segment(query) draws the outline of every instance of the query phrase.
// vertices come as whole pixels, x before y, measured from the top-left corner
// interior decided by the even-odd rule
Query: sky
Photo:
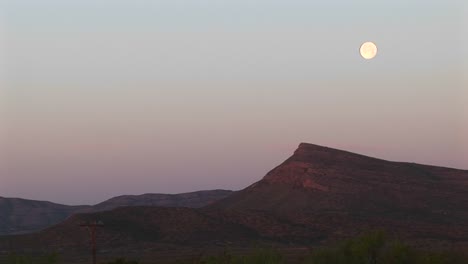
[[[360,0],[281,1],[275,0],[162,0],[158,1],[86,0],[0,0],[0,196],[45,200],[68,204],[93,204],[117,195],[151,193],[176,193],[208,189],[241,189],[260,179],[271,169],[289,157],[301,141],[347,150],[394,161],[407,161],[468,170],[468,9],[462,0],[394,0],[390,1]],[[378,55],[370,61],[359,56],[359,46],[366,41],[373,41],[378,47]]]

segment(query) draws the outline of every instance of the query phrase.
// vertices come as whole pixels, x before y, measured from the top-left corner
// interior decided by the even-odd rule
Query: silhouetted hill
[[[6,198],[0,197],[0,235],[25,233],[38,231],[48,226],[51,226],[60,222],[77,210],[83,210],[89,206],[70,206],[43,201],[39,201],[16,198]]]
[[[177,194],[159,194],[127,195],[115,197],[94,206],[71,206],[42,201],[29,200],[16,198],[4,198],[0,197],[0,235],[17,234],[21,234],[35,232],[56,224],[62,221],[74,213],[95,212],[109,210],[122,206],[148,206],[183,207],[191,207],[195,208],[205,206],[229,195],[233,191],[223,190],[211,190]]]
[[[218,200],[226,197],[233,192],[229,190],[210,190],[208,191],[200,191],[177,194],[154,194],[132,195],[124,195],[115,197],[93,206],[93,211],[103,211],[112,209],[123,206],[148,206],[171,207],[182,207],[199,208],[210,204]]]

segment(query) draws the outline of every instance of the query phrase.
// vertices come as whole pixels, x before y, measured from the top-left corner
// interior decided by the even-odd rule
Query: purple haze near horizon
[[[150,193],[174,193],[208,189],[241,189],[260,179],[264,174],[290,156],[300,142],[314,143],[390,160],[407,161],[468,169],[468,26],[466,5],[461,1],[354,1],[337,0],[333,1],[242,1],[109,1],[7,0],[0,3],[0,196],[29,198],[69,204],[93,204],[116,195]],[[376,42],[380,51],[374,60],[366,61],[357,54],[360,44],[368,40]]]

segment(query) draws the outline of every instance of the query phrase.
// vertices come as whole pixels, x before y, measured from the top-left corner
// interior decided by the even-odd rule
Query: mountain
[[[148,206],[171,207],[182,207],[199,208],[213,203],[218,200],[226,197],[233,192],[229,190],[211,190],[207,191],[200,191],[177,194],[154,194],[132,195],[126,195],[115,197],[93,206],[91,211],[102,211],[111,210],[118,207],[125,206]]]
[[[93,206],[71,206],[42,201],[29,200],[16,198],[6,198],[0,197],[0,235],[17,234],[21,234],[35,232],[56,224],[64,220],[68,217],[75,213],[94,212],[109,210],[122,206],[136,206],[134,205],[147,206],[180,207],[191,207],[195,208],[204,206],[229,195],[233,191],[223,190],[209,190],[178,194],[158,194],[128,195],[115,197]]]
[[[214,204],[212,208],[246,211],[257,210],[280,216],[295,225],[304,225],[321,230],[328,236],[353,233],[360,229],[373,228],[383,228],[404,236],[421,239],[425,238],[429,239],[455,241],[468,240],[468,171],[402,162],[392,162],[344,151],[311,144],[302,143],[290,158],[269,172],[264,178],[248,187]]]
[[[6,198],[0,197],[0,235],[11,234],[17,234],[34,232],[42,229],[46,227],[51,226],[60,222],[76,211],[85,209],[89,206],[70,206],[44,201],[39,201],[16,198]]]
[[[62,223],[35,234],[12,237],[0,237],[0,249],[47,249],[62,252],[86,252],[88,245],[88,234],[78,227],[80,222],[101,220],[105,223],[99,232],[98,242],[101,252],[113,256],[134,253],[138,256],[152,254],[164,255],[171,250],[180,254],[185,248],[194,251],[219,246],[242,247],[254,243],[265,243],[288,247],[302,247],[315,246],[351,236],[370,229],[383,229],[395,236],[421,247],[453,248],[468,251],[468,171],[411,163],[387,161],[336,149],[310,144],[302,143],[291,157],[272,170],[259,181],[242,190],[201,208],[122,207],[109,211],[74,215]]]
[[[396,215],[405,213],[414,215],[417,211],[420,216],[445,217],[450,216],[468,219],[468,171],[402,162],[392,162],[365,156],[349,152],[311,144],[302,143],[290,158],[272,170],[262,179],[243,190],[217,202],[214,206],[218,208],[266,210],[280,214],[293,214],[297,212],[307,213],[342,212],[357,214],[367,213]]]

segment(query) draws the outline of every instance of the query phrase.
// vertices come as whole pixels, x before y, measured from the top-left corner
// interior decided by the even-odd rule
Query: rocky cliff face
[[[423,217],[459,218],[468,219],[468,171],[408,163],[387,161],[348,152],[315,145],[302,143],[291,157],[268,173],[262,180],[231,196],[216,203],[214,207],[242,210],[248,209],[269,211],[281,214],[313,214],[323,212],[340,212],[350,214],[386,214],[396,216],[413,215],[417,214]]]
[[[428,239],[435,241],[468,241],[468,176],[468,171],[402,162],[392,162],[316,145],[302,143],[290,158],[269,172],[264,178],[248,187],[214,204],[210,208],[241,211],[257,211],[280,217],[292,225],[306,226],[312,230],[319,230],[322,235],[329,238],[352,235],[362,230],[375,229],[385,229],[400,236],[415,240]]]

